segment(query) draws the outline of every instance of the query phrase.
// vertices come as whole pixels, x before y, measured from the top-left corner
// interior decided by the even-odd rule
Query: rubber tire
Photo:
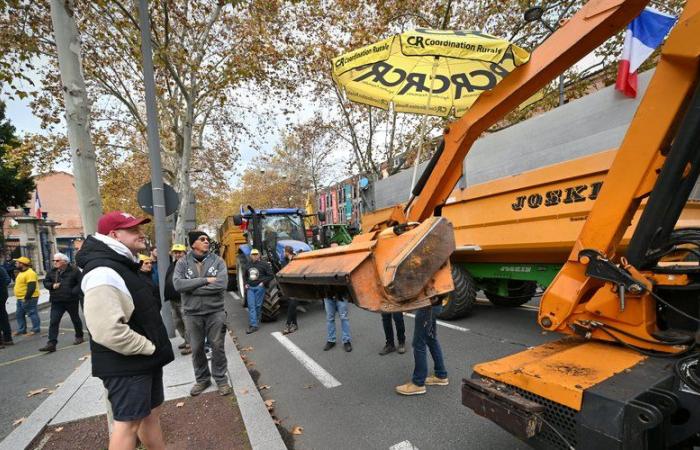
[[[247,261],[245,255],[239,254],[237,258],[236,274],[237,274],[236,278],[237,290],[240,297],[241,307],[246,308],[247,307],[246,292],[243,281],[243,269]]]
[[[282,297],[278,286],[276,280],[273,279],[269,284],[265,291],[264,301],[262,307],[262,313],[261,320],[264,322],[272,322],[276,320],[279,314],[281,305]]]
[[[537,289],[537,283],[533,281],[509,280],[508,284],[509,296],[502,296],[486,291],[484,293],[488,300],[494,305],[500,307],[518,307],[530,301],[535,294]]]
[[[476,301],[476,286],[473,278],[469,272],[461,266],[454,264],[451,267],[451,272],[456,290],[449,294],[447,298],[443,303],[443,309],[438,318],[446,320],[454,320],[465,317],[470,314]]]

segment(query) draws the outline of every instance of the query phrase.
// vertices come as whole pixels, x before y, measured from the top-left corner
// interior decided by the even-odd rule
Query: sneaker
[[[254,327],[250,326],[252,327],[248,327],[246,331],[246,334],[251,334],[257,331],[258,331],[258,327]]]
[[[187,355],[192,353],[192,350],[190,346],[185,346],[180,352],[181,355]]]
[[[219,394],[222,396],[226,396],[231,394],[233,391],[232,387],[227,383],[223,384],[221,384],[217,386]]]
[[[28,336],[33,336],[39,333],[36,332],[34,331],[30,331],[26,333],[25,336],[30,337]]]
[[[449,385],[449,379],[447,378],[440,378],[436,376],[432,375],[427,377],[425,381],[425,385],[445,386]]]
[[[344,349],[346,352],[350,352],[352,351],[352,347],[351,342],[346,342],[342,345],[344,345]]]
[[[182,350],[183,349],[184,349],[189,345],[185,342],[184,342],[179,345],[178,344],[178,349]]]
[[[396,387],[395,390],[398,394],[408,396],[425,394],[426,390],[425,386],[418,386],[410,382],[407,383]]]
[[[13,338],[14,337],[22,335],[26,335],[26,332],[22,332],[14,331],[12,333]]]
[[[85,342],[85,341],[83,337],[76,337],[74,340],[73,345],[79,345]]]
[[[211,381],[207,380],[206,382],[200,383],[195,383],[190,392],[191,397],[192,396],[197,396],[201,394],[204,391],[211,385]]]
[[[47,353],[55,352],[56,350],[56,345],[53,343],[47,343],[44,347],[40,348],[39,351],[44,352],[49,352]]]
[[[406,351],[405,343],[399,343],[398,348],[398,350],[397,350],[399,354],[404,354]]]
[[[289,325],[289,334],[293,333],[298,330],[298,325],[294,324],[290,324],[292,325]]]
[[[383,348],[379,353],[379,355],[383,356],[396,351],[396,347],[394,345],[386,344]]]
[[[282,334],[285,335],[289,334],[290,332],[290,325],[285,325],[284,329],[282,330]]]
[[[333,348],[336,344],[337,343],[333,342],[327,341],[323,349],[325,351],[327,351]]]

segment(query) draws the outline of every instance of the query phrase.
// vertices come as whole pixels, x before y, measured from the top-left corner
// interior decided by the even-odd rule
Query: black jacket
[[[78,302],[81,294],[81,289],[80,285],[81,277],[78,269],[69,264],[62,272],[55,268],[50,270],[43,281],[44,286],[50,293],[50,302],[55,303],[65,303]],[[55,283],[61,283],[57,289],[52,288]]]
[[[245,284],[255,287],[263,283],[266,285],[274,278],[274,274],[269,263],[261,260],[254,262],[249,260],[244,269],[244,278]]]
[[[178,302],[181,301],[180,291],[179,293],[175,288],[173,282],[173,275],[177,261],[172,261],[167,270],[166,275],[166,279],[164,289],[164,295],[165,301],[174,301]]]
[[[140,275],[139,264],[116,252],[103,243],[89,235],[76,258],[79,267],[83,268],[83,276],[98,267],[108,267],[116,271],[123,279],[134,303],[134,310],[127,324],[133,330],[149,339],[156,346],[153,355],[124,355],[116,352],[91,340],[90,345],[93,376],[99,377],[130,376],[151,373],[174,360],[173,350],[160,314],[159,300],[153,295],[153,285],[146,282],[145,277]]]

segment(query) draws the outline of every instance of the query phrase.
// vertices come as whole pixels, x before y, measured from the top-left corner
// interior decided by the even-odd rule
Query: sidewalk
[[[23,424],[16,429],[0,443],[0,450],[24,450],[48,425],[56,425],[106,414],[105,395],[101,380],[90,376],[91,367],[88,359],[76,369],[57,390],[34,411]],[[282,450],[286,448],[272,419],[231,338],[227,335],[225,346],[229,376],[246,429],[251,446],[255,450]],[[163,372],[166,401],[189,396],[189,390],[194,382],[194,376],[190,356],[181,356],[173,339],[173,346],[176,357],[174,361],[165,367]],[[204,392],[214,391],[215,387],[211,387]]]

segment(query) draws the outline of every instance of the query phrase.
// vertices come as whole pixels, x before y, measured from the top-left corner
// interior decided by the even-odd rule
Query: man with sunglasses
[[[84,270],[81,285],[84,296],[84,315],[90,338],[92,374],[102,380],[112,408],[114,423],[109,446],[110,450],[135,449],[138,439],[148,450],[165,450],[160,422],[160,407],[164,400],[163,374],[162,367],[174,360],[173,350],[160,314],[159,302],[150,286],[139,273],[140,264],[136,254],[146,249],[145,236],[139,226],[151,220],[146,218],[137,218],[125,212],[113,211],[102,216],[98,222],[98,233],[87,238],[76,257],[77,263]]]
[[[196,397],[211,385],[212,376],[216,383],[220,395],[229,395],[232,391],[227,376],[227,363],[224,347],[225,332],[224,327],[226,316],[224,309],[224,302],[228,278],[227,267],[222,258],[210,252],[210,240],[208,235],[201,231],[191,231],[188,235],[191,250],[176,263],[172,279],[174,287],[181,294],[182,310],[192,352],[192,360],[196,381],[189,394]],[[212,350],[211,366],[210,370],[205,351],[205,337]]]
[[[74,345],[78,345],[84,343],[82,322],[79,313],[80,275],[78,270],[70,265],[68,256],[62,253],[56,253],[52,258],[53,266],[43,281],[44,287],[49,290],[51,307],[48,343],[38,350],[44,352],[55,352],[58,340],[59,325],[65,313],[68,312],[74,327],[75,334]]]

